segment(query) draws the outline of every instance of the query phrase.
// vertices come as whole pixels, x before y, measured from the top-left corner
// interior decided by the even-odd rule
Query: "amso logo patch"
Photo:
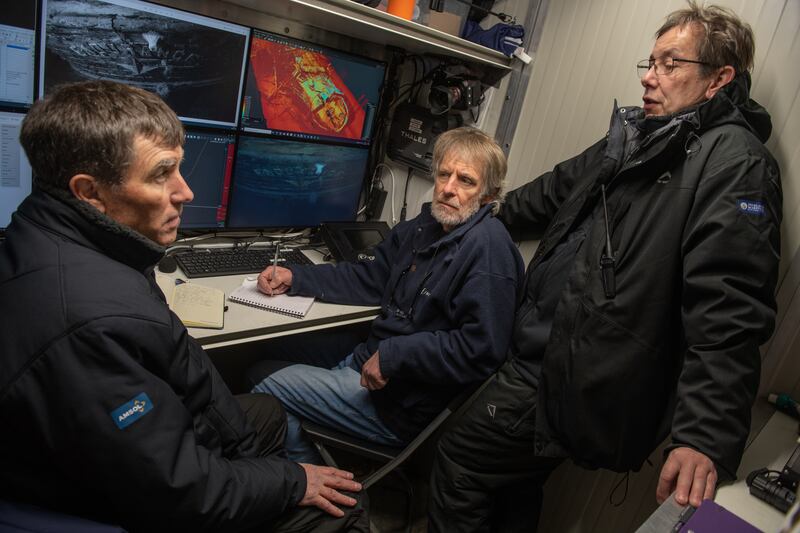
[[[138,420],[152,409],[152,402],[145,392],[138,395],[134,398],[111,412],[112,417],[119,428],[123,429]]]

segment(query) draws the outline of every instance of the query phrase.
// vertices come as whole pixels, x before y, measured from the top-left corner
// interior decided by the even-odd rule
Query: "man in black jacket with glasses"
[[[718,479],[734,479],[749,430],[750,410],[759,384],[760,346],[773,330],[780,241],[781,191],[778,165],[764,145],[772,129],[768,112],[748,97],[754,48],[751,28],[728,9],[689,4],[688,8],[671,13],[659,31],[651,56],[638,64],[644,90],[642,107],[614,108],[608,135],[581,154],[509,194],[500,216],[514,236],[542,238],[528,270],[524,299],[518,310],[508,361],[439,445],[431,492],[430,531],[533,531],[536,527],[544,480],[566,456],[581,466],[619,471],[638,470],[651,452],[670,435],[656,495],[661,502],[674,491],[678,503],[696,505],[713,495]]]

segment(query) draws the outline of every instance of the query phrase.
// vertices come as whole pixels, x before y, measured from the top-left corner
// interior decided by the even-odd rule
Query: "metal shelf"
[[[456,58],[492,69],[496,69],[501,76],[511,70],[512,59],[499,52],[426,26],[415,23],[366,6],[350,0],[225,0],[226,3],[233,4],[259,12],[283,18],[378,44],[394,46],[413,53],[434,54]]]

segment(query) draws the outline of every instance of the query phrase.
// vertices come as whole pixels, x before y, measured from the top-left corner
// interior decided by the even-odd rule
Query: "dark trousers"
[[[323,533],[334,532],[369,532],[368,501],[366,493],[347,494],[359,500],[355,507],[341,507],[345,514],[342,518],[336,518],[315,507],[297,507],[287,510],[275,523],[252,531],[270,531],[278,533],[309,532]],[[280,404],[274,397],[264,394],[243,394],[235,397],[244,411],[248,420],[254,428],[259,440],[259,457],[275,454],[286,457],[283,445],[286,432],[286,416]]]
[[[534,426],[536,410],[536,389],[515,370],[513,364],[506,363],[461,415],[453,427],[440,438],[431,479],[428,532],[532,532],[536,530],[543,496],[542,487],[548,476],[562,462],[560,458],[537,457],[534,452]]]

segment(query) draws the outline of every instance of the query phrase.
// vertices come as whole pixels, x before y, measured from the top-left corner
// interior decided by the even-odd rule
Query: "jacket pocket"
[[[657,434],[666,411],[673,384],[668,360],[660,350],[648,345],[585,301],[579,307],[567,351],[547,358],[543,367],[543,377],[549,390],[547,411],[550,424],[554,426],[559,441],[563,443],[578,464],[621,471],[639,468],[658,440]]]

